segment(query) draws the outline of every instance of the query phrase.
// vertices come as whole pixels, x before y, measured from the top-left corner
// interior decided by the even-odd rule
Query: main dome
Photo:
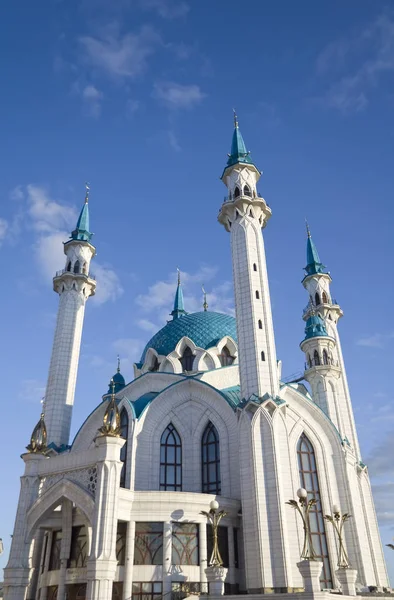
[[[234,317],[226,314],[208,311],[204,311],[185,315],[169,322],[151,338],[144,350],[141,359],[142,364],[149,348],[153,348],[160,355],[167,355],[174,350],[178,342],[185,336],[191,339],[195,345],[201,348],[206,349],[216,345],[223,337],[229,336],[237,343],[236,321]]]

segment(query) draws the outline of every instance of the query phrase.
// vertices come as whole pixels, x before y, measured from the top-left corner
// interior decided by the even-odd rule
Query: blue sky
[[[211,309],[231,311],[233,307],[229,237],[216,219],[226,189],[219,180],[231,142],[233,105],[237,108],[244,139],[263,175],[259,189],[274,211],[265,233],[278,354],[285,375],[302,370],[303,356],[298,346],[303,336],[302,310],[308,299],[300,282],[305,262],[305,216],[309,221],[315,243],[333,278],[332,290],[345,312],[340,331],[363,455],[370,468],[384,544],[394,536],[394,421],[392,379],[394,329],[391,318],[394,289],[392,269],[394,98],[394,11],[378,0],[287,1],[211,2],[204,0],[42,0],[37,4],[24,0],[4,5],[0,21],[1,93],[0,261],[3,286],[1,295],[3,408],[0,531],[6,548],[0,566],[5,566],[23,466],[20,456],[40,413],[40,399],[44,393],[58,301],[50,286],[53,273],[64,266],[62,244],[73,227],[84,197],[84,181],[91,181],[91,224],[98,255],[91,267],[98,279],[98,294],[87,305],[72,431],[98,403],[116,366],[118,352],[126,379],[132,379],[132,367],[150,336],[166,322],[175,289],[177,265],[182,269],[187,310],[197,310],[202,302],[200,288],[204,282]],[[394,581],[394,552],[386,554]]]

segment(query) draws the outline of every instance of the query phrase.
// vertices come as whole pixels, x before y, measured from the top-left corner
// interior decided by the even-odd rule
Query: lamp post
[[[219,511],[218,512],[219,504],[215,499],[210,504],[210,508],[209,512],[205,511],[199,512],[206,517],[212,528],[213,543],[213,547],[211,556],[209,562],[209,567],[220,567],[223,565],[223,561],[220,555],[218,544],[218,527],[220,522],[223,517],[227,515],[227,512],[223,510]]]
[[[334,530],[336,533],[338,540],[338,561],[337,565],[339,569],[348,569],[350,566],[348,557],[344,546],[343,539],[343,529],[344,523],[352,516],[347,513],[341,514],[340,509],[337,505],[333,505],[332,510],[332,515],[325,515],[324,518],[333,525]]]
[[[316,505],[317,501],[314,497],[308,501],[307,492],[305,489],[301,488],[297,490],[298,502],[295,500],[290,500],[286,503],[293,507],[300,515],[303,523],[304,535],[304,542],[301,555],[301,559],[311,561],[315,561],[318,559],[313,547],[313,545],[310,528],[309,515],[311,508]]]

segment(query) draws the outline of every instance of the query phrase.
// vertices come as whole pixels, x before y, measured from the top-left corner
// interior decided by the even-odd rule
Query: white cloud
[[[147,9],[155,10],[162,18],[167,19],[173,19],[186,16],[190,9],[190,6],[185,2],[179,2],[172,0],[140,0],[140,4],[142,8]]]
[[[8,221],[2,218],[0,218],[0,244],[4,239],[7,233],[9,226]]]
[[[162,101],[169,107],[175,109],[188,109],[200,103],[206,96],[206,94],[202,92],[199,86],[195,84],[188,85],[184,85],[172,82],[162,82],[155,84],[154,90],[154,96],[161,101]]]
[[[132,372],[133,364],[139,361],[146,342],[140,339],[132,338],[119,338],[112,343],[112,347],[115,353],[120,356],[121,364],[121,373],[127,373]]]
[[[139,319],[136,323],[140,328],[153,334],[157,332],[157,325],[151,321],[146,319]]]
[[[40,380],[34,379],[25,379],[20,382],[19,386],[18,397],[21,401],[25,401],[29,402],[36,403],[38,407],[42,406],[42,400],[44,396],[46,387],[44,382]],[[37,410],[37,421],[38,419],[40,407]]]
[[[88,112],[90,116],[97,118],[101,115],[101,102],[104,94],[93,85],[87,85],[82,92],[82,96],[84,100],[85,104],[88,109]]]
[[[65,266],[65,256],[63,250],[63,244],[69,237],[69,233],[62,231],[58,232],[48,233],[44,235],[39,235],[34,245],[36,261],[41,274],[46,281],[50,282],[56,272],[64,268]]]
[[[360,346],[368,347],[373,348],[384,348],[389,341],[389,340],[394,338],[394,332],[386,334],[376,333],[370,336],[366,336],[361,338],[357,340],[356,344]]]
[[[68,228],[76,222],[76,213],[74,208],[60,203],[50,199],[46,190],[39,186],[30,184],[26,186],[27,193],[28,213],[30,217],[31,225],[36,231],[44,233],[46,232],[50,233],[56,230],[62,229],[66,226]]]
[[[101,305],[109,300],[114,301],[118,299],[123,293],[123,289],[118,276],[113,269],[95,262],[91,264],[91,269],[95,276],[97,281],[97,286],[95,295],[92,300],[96,305]]]
[[[168,132],[168,137],[170,146],[174,151],[179,152],[181,151],[181,147],[175,134],[174,131],[170,130]]]
[[[152,27],[146,26],[142,27],[139,33],[131,33],[121,36],[117,28],[113,26],[106,31],[101,37],[84,36],[79,39],[81,45],[85,52],[85,59],[91,66],[102,70],[111,76],[133,78],[139,75],[146,69],[148,57],[152,55],[160,41],[160,36],[156,33]]]
[[[394,521],[394,507],[392,502],[394,491],[394,482],[387,482],[380,484],[376,484],[372,486],[377,516],[380,524],[392,524]]]
[[[140,107],[140,103],[138,100],[134,99],[128,99],[126,104],[126,108],[128,116],[133,116],[135,112],[137,112],[138,111]]]
[[[346,39],[339,39],[329,44],[320,54],[317,60],[317,72],[325,77],[331,72],[337,73],[342,71],[342,75],[331,84],[325,94],[318,100],[326,106],[337,109],[344,114],[362,111],[367,107],[371,90],[377,86],[381,77],[384,73],[394,72],[394,22],[387,13],[378,17],[372,24],[362,30],[356,31]]]

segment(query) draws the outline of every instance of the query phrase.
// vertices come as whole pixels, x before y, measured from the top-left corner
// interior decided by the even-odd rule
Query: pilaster
[[[129,600],[132,596],[133,570],[134,559],[135,537],[135,521],[131,521],[127,523],[126,546],[126,552],[124,572],[123,593],[123,600]]]
[[[171,593],[171,586],[172,572],[171,568],[172,562],[172,522],[168,521],[163,523],[163,595]]]

